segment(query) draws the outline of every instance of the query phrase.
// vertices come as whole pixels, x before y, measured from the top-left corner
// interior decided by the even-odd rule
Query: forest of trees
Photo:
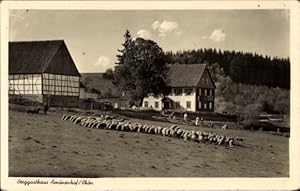
[[[290,91],[286,89],[263,86],[253,85],[249,85],[241,83],[234,82],[229,76],[226,76],[224,71],[220,66],[216,63],[209,66],[209,69],[216,86],[215,99],[215,104],[216,111],[227,111],[237,113],[247,113],[251,112],[257,115],[263,112],[267,113],[288,114],[290,107]]]
[[[166,62],[170,64],[176,63],[183,64],[191,64],[206,63],[210,64],[218,63],[225,73],[225,75],[229,76],[234,82],[246,84],[257,85],[262,85],[270,87],[278,87],[286,89],[290,89],[290,63],[288,58],[272,58],[268,56],[264,56],[256,54],[251,53],[247,53],[232,51],[224,51],[213,49],[200,49],[196,50],[192,50],[173,52],[165,52]]]

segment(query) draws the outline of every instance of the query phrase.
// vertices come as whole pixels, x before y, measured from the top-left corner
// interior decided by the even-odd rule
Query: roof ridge
[[[169,81],[170,86],[174,87],[185,86],[197,86],[197,85],[201,78],[207,66],[207,64],[202,63],[204,64],[170,64],[169,67],[169,77],[170,83]]]
[[[49,65],[51,62],[53,58],[54,58],[58,51],[61,47],[64,43],[65,44],[63,40],[61,45],[60,43],[60,45],[56,47],[56,49],[53,53],[53,55],[49,58],[47,64],[46,62],[44,69],[43,67],[42,72],[45,72],[49,66]],[[50,42],[48,41],[42,41],[45,42]]]
[[[14,43],[31,43],[35,42],[33,43],[46,42],[64,42],[64,40],[62,39],[57,39],[55,40],[28,40],[14,41],[10,41],[8,42],[13,44]]]
[[[174,65],[179,66],[184,65],[182,66],[191,65],[207,65],[207,63],[198,63],[190,64],[176,63],[169,63],[166,65]]]

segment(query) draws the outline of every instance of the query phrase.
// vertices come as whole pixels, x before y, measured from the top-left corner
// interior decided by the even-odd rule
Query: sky
[[[16,41],[49,40],[64,40],[80,73],[91,72],[104,72],[106,69],[114,67],[114,63],[116,59],[117,50],[122,48],[121,43],[125,42],[123,35],[126,29],[130,31],[133,37],[141,37],[153,40],[165,51],[172,51],[205,48],[214,48],[224,50],[232,50],[256,53],[273,57],[289,57],[290,52],[289,47],[290,30],[289,13],[287,10],[141,10],[137,11],[131,10],[123,11],[125,10],[11,10],[9,20],[9,41]]]

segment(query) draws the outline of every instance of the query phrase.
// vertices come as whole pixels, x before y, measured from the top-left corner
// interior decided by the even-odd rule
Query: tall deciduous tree
[[[132,41],[126,49],[123,56],[123,63],[118,66],[115,71],[115,81],[120,90],[126,92],[133,100],[138,101],[142,104],[143,98],[149,94],[153,94],[155,96],[160,95],[164,95],[168,93],[167,82],[167,67],[162,49],[152,40],[147,40],[140,38],[136,38],[138,39]]]

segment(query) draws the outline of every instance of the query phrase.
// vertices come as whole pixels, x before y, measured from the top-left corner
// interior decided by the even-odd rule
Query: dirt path
[[[284,177],[288,176],[289,169],[288,165],[289,161],[288,138],[261,133],[235,130],[208,130],[247,138],[244,147],[230,148],[208,144],[186,143],[179,139],[139,133],[114,131],[84,128],[60,119],[61,116],[55,113],[50,113],[46,116],[42,115],[32,115],[22,112],[10,111],[9,116],[9,176],[49,176],[72,177],[225,177]],[[167,123],[132,119],[144,123],[163,126],[171,125]],[[186,129],[195,127],[182,127]]]

